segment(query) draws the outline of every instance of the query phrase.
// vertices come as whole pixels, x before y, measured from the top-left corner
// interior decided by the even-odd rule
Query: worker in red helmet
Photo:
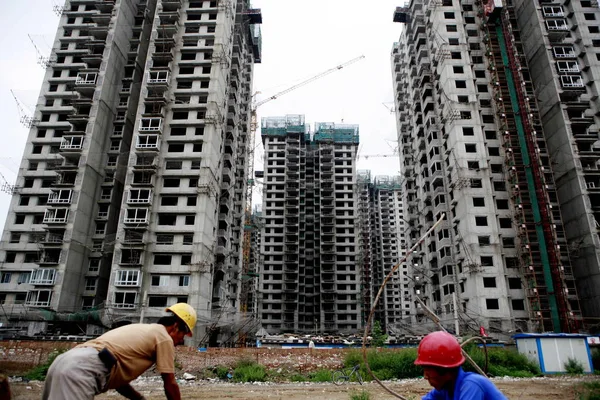
[[[415,364],[423,367],[425,377],[434,389],[421,399],[426,400],[508,400],[505,396],[500,392],[490,380],[478,374],[464,371],[461,367],[465,360],[460,344],[453,336],[446,332],[438,331],[427,335],[420,343],[418,349],[418,354]]]

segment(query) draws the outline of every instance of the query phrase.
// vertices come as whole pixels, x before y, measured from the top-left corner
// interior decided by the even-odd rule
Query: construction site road
[[[351,394],[364,391],[369,393],[372,398],[380,400],[397,398],[388,393],[375,382],[366,383],[362,386],[355,383],[337,386],[331,383],[256,383],[240,384],[221,382],[202,381],[179,382],[183,399],[221,400],[254,400],[261,399],[284,400],[318,399],[327,400],[349,400]],[[498,378],[493,380],[502,392],[511,400],[579,400],[579,387],[583,382],[600,381],[600,377],[588,376],[580,377],[564,376],[525,379],[509,378]],[[417,400],[431,389],[425,379],[408,379],[386,382],[384,383],[394,391],[411,400]],[[13,400],[37,400],[41,397],[43,382],[34,381],[30,382],[11,382]],[[131,383],[149,400],[165,399],[160,378],[141,378]],[[113,390],[96,397],[96,399],[115,399],[124,398]]]

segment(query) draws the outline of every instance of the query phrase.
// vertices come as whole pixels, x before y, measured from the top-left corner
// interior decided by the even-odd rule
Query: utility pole
[[[148,290],[144,291],[142,301],[140,313],[140,318],[139,323],[143,323],[145,311],[147,295],[147,291]]]
[[[457,297],[456,292],[453,292],[452,295],[454,307],[454,314],[455,330],[455,334],[458,338],[459,334],[459,327],[458,308]]]

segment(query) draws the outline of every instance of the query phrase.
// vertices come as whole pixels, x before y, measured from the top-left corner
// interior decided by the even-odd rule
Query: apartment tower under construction
[[[598,176],[597,77],[600,70],[594,50],[597,27],[590,22],[600,17],[597,2],[524,0],[499,1],[414,0],[394,13],[394,21],[403,23],[404,29],[392,52],[398,133],[410,243],[414,244],[439,218],[445,218],[409,259],[415,294],[440,316],[447,328],[478,331],[482,326],[495,334],[526,331],[576,332],[586,328],[584,323],[599,318],[598,282],[600,271],[595,189]],[[415,322],[426,321],[424,310],[415,302]]]
[[[357,201],[355,159],[359,140],[358,125],[316,123],[314,132],[309,132],[302,115],[288,115],[284,117],[263,118],[261,133],[265,151],[261,243],[263,262],[259,286],[259,313],[263,327],[270,333],[294,332],[301,333],[356,333],[362,325],[361,267],[357,261],[359,232],[357,228]]]
[[[33,334],[98,334],[108,327],[130,322],[154,321],[164,313],[165,306],[182,301],[190,303],[199,313],[198,339],[215,342],[239,308],[242,233],[246,194],[253,66],[261,59],[260,10],[252,9],[247,0],[68,0],[64,5],[28,139],[0,248],[0,298],[4,325]]]
[[[412,302],[410,278],[407,263],[402,261],[406,253],[405,225],[401,181],[401,176],[372,176],[369,170],[357,172],[359,241],[360,248],[358,261],[362,267],[364,323],[374,307],[372,321],[379,321],[381,327],[388,333],[398,336],[413,332],[410,327],[412,312]],[[378,293],[379,298],[375,304]]]

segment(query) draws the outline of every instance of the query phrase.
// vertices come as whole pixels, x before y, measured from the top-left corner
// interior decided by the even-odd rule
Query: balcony
[[[49,204],[70,204],[72,199],[72,191],[70,190],[60,190],[58,191],[53,191],[49,196],[47,202]]]
[[[98,50],[92,49],[90,49],[90,52],[86,54],[81,57],[82,61],[86,64],[88,68],[99,68],[103,59],[103,46],[102,48],[98,48]],[[104,45],[104,42],[102,42],[102,45]]]
[[[110,13],[112,10],[115,4],[116,0],[96,0],[95,5],[96,9],[103,13]]]
[[[43,223],[46,224],[63,224],[67,222],[69,213],[69,208],[57,208],[55,209],[47,209],[44,214]]]
[[[88,97],[91,97],[96,87],[96,83],[98,75],[97,72],[79,72],[76,79],[75,84],[75,90],[80,93]]]
[[[167,63],[172,61],[174,57],[174,53],[172,49],[166,50],[158,49],[158,47],[154,53],[152,53],[152,59],[156,62],[167,62]],[[168,25],[170,26],[174,34],[177,30],[177,27],[174,25]],[[162,27],[157,28],[162,30]]]
[[[53,285],[55,282],[56,274],[56,270],[51,268],[39,268],[41,269],[36,269],[32,271],[31,277],[29,283],[32,285]]]
[[[154,158],[155,157],[137,157],[135,164],[133,166],[134,169],[139,170],[148,170],[153,171],[157,169],[157,164]]]
[[[168,89],[169,75],[169,70],[154,70],[149,72],[149,77],[148,75],[147,83],[148,87],[156,91],[163,91]]]
[[[148,213],[149,215],[148,209],[144,208],[131,208],[126,210],[126,214],[124,218],[124,223],[129,225],[140,224],[148,224]]]
[[[151,190],[147,189],[131,189],[128,194],[127,204],[150,204],[152,199],[152,194]]]
[[[137,135],[135,145],[135,149],[141,151],[158,151],[160,148],[160,141],[158,135]]]
[[[51,303],[52,294],[52,290],[35,290],[28,292],[25,304],[31,307],[49,307]]]
[[[150,133],[162,133],[162,118],[156,117],[145,117],[140,120],[139,132]]]
[[[181,6],[181,0],[162,0],[162,2],[163,10],[167,11],[178,10]]]
[[[61,173],[57,173],[56,179],[52,185],[53,187],[68,186],[74,186],[75,184],[76,178],[76,174]]]
[[[112,17],[112,13],[100,13],[98,14],[94,14],[92,17],[93,22],[95,22],[98,26],[103,27],[108,27],[110,23]],[[96,7],[98,8],[98,3],[96,3]]]
[[[61,152],[80,152],[83,147],[84,137],[80,136],[66,136],[63,137],[59,148]]]
[[[561,87],[564,89],[573,89],[580,90],[585,88],[585,86],[582,77],[579,75],[562,75],[561,77],[560,75]]]
[[[53,246],[62,245],[64,241],[64,235],[63,233],[57,234],[59,233],[48,233],[42,237],[41,240],[42,245],[47,246]]]
[[[180,16],[179,10],[178,9],[172,10],[165,10],[163,7],[163,10],[158,12],[158,14],[160,21],[160,25],[166,25],[177,24],[179,20]]]
[[[141,272],[137,270],[118,270],[115,279],[115,286],[136,287],[140,285],[141,277]]]

